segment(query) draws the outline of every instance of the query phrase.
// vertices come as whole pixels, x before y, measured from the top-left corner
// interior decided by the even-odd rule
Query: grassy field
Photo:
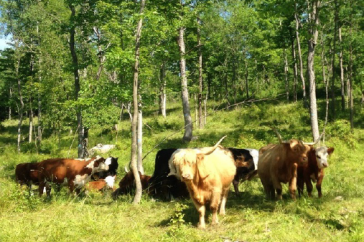
[[[131,205],[132,196],[123,196],[114,202],[109,194],[90,193],[77,197],[69,194],[65,187],[58,193],[52,192],[52,199],[29,196],[27,191],[18,187],[14,180],[14,169],[17,163],[39,161],[51,157],[76,157],[75,135],[65,132],[59,135],[47,134],[37,154],[35,145],[23,141],[21,154],[16,153],[16,129],[17,121],[5,121],[0,125],[0,241],[187,241],[363,241],[364,235],[364,170],[363,166],[364,134],[364,111],[357,109],[355,122],[356,128],[354,133],[350,133],[350,124],[345,118],[348,114],[340,113],[335,123],[329,123],[326,129],[326,145],[335,147],[335,151],[330,158],[323,184],[323,197],[319,200],[315,189],[313,198],[303,197],[294,202],[289,198],[287,185],[284,186],[284,197],[282,201],[266,201],[259,178],[240,184],[241,196],[237,198],[231,191],[227,204],[227,215],[219,218],[220,222],[218,226],[210,226],[211,213],[207,221],[207,227],[204,231],[197,229],[198,215],[190,199],[166,202],[155,200],[144,194],[140,205]],[[250,148],[259,148],[269,143],[277,143],[277,138],[268,126],[276,126],[284,139],[299,138],[308,142],[312,141],[308,111],[299,104],[284,104],[278,102],[260,103],[214,112],[210,109],[206,127],[202,130],[194,129],[194,135],[198,138],[188,144],[181,142],[183,124],[182,113],[178,103],[168,110],[168,117],[164,119],[156,115],[154,110],[144,110],[144,123],[143,154],[151,153],[143,160],[146,174],[153,174],[155,153],[161,148],[184,147],[198,147],[212,145],[224,135],[228,135],[222,144],[227,147]],[[90,130],[89,146],[99,143],[118,145],[108,154],[119,158],[119,167],[118,182],[123,175],[123,167],[128,164],[130,155],[130,122],[126,119],[119,123],[120,130],[118,132],[102,127]],[[323,119],[325,110],[319,110],[319,117]],[[25,137],[28,131],[26,125],[23,129]],[[323,107],[324,103],[319,103],[319,107]]]

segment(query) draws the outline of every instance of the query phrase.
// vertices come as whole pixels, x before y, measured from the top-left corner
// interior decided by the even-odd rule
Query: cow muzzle
[[[185,180],[192,180],[193,178],[191,174],[189,173],[184,173],[186,174],[182,174],[182,179]]]

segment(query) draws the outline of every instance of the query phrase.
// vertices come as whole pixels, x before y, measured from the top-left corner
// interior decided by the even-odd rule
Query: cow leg
[[[312,193],[313,187],[310,177],[309,179],[309,176],[306,182],[307,192],[309,197],[312,197]]]
[[[71,178],[68,182],[68,185],[70,193],[73,194],[74,188],[74,182]]]
[[[45,185],[45,190],[48,198],[49,196],[50,198],[51,189],[51,185],[48,181]]]
[[[205,205],[198,204],[197,202],[193,200],[196,208],[199,214],[199,219],[198,228],[203,229],[205,229],[206,225],[205,224],[205,215],[206,209]]]
[[[217,213],[221,200],[221,191],[213,191],[212,196],[210,203],[210,207],[212,214],[212,223],[213,225],[218,224],[218,218]],[[225,213],[225,208],[222,208],[224,209],[219,211]]]
[[[323,169],[320,174],[319,172],[319,176],[316,184],[316,188],[318,192],[318,197],[320,198],[322,197],[321,186],[324,176]]]
[[[272,189],[273,191],[270,191],[271,200],[272,198],[273,200],[275,196],[274,191],[276,191],[277,193],[277,200],[282,200],[282,187],[281,183],[276,179],[278,178],[272,178],[273,185],[273,189]]]
[[[234,178],[233,183],[235,194],[236,195],[238,196],[239,194],[239,187],[238,189],[239,184],[239,180],[235,180]]]
[[[304,187],[304,180],[302,179],[297,179],[297,188],[299,196],[300,198],[303,193]]]
[[[296,200],[296,192],[297,176],[297,166],[299,166],[295,163],[293,166],[292,171],[293,176],[290,181],[289,183],[289,187],[290,193],[292,199]]]
[[[261,178],[261,182],[263,186],[265,194],[266,194],[266,199],[274,199],[275,197],[275,191],[273,186],[274,185]]]
[[[45,187],[45,183],[44,179],[39,179],[39,188],[38,186],[39,193],[40,198],[43,194],[44,189]]]
[[[225,208],[228,195],[229,191],[229,188],[225,189],[224,190],[224,191],[222,195],[221,196],[220,210],[219,213],[221,215],[225,215],[226,211],[225,213]]]

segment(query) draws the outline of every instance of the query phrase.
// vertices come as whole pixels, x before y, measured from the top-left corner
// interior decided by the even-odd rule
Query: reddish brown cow
[[[135,183],[135,179],[132,170],[128,171],[125,167],[125,171],[126,173],[125,175],[119,183],[119,188],[114,191],[112,195],[115,200],[119,195],[129,194],[132,190],[134,190],[136,186]],[[140,179],[142,187],[143,191],[144,190],[148,188],[148,184],[151,177],[152,176],[144,175],[143,175],[139,172]]]
[[[258,173],[264,188],[267,197],[273,199],[275,198],[275,194],[277,191],[277,198],[282,200],[282,189],[281,182],[285,183],[289,183],[289,189],[291,197],[295,199],[297,169],[298,163],[307,163],[307,152],[311,149],[300,140],[293,139],[286,143],[281,141],[281,143],[274,145],[270,144],[265,147],[261,148],[259,157],[258,168]]]
[[[21,185],[27,185],[30,189],[32,184],[38,185],[39,184],[38,179],[38,173],[37,166],[38,168],[38,163],[21,163],[16,166],[15,172],[16,182],[20,184]]]
[[[209,203],[212,214],[212,224],[218,224],[217,210],[220,209],[220,215],[225,215],[225,206],[229,189],[236,172],[235,161],[230,151],[218,145],[222,140],[222,139],[213,147],[198,149],[180,149],[174,152],[169,161],[170,175],[174,175],[185,183],[190,194],[190,196],[199,214],[199,219],[198,228],[205,228],[205,220],[206,204]]]
[[[76,193],[78,194],[83,186],[89,181],[90,181],[91,175],[95,172],[103,170],[108,170],[108,165],[105,164],[105,159],[101,157],[97,157],[86,160],[67,159],[59,158],[45,160],[39,163],[38,167],[39,189],[39,195],[41,196],[43,193],[43,189],[46,185],[47,191],[47,195],[50,196],[50,182],[56,183],[60,185],[66,183],[68,186],[71,193],[76,189]]]
[[[311,181],[316,182],[316,186],[318,193],[318,197],[322,197],[321,186],[324,176],[324,168],[328,167],[328,161],[327,163],[328,156],[334,152],[334,148],[321,147],[315,148],[312,146],[310,146],[310,150],[307,155],[308,157],[308,163],[304,166],[298,166],[297,175],[297,184],[299,195],[300,197],[303,192],[304,188],[304,184],[306,184],[308,196],[312,196],[313,185],[312,185]]]
[[[96,191],[103,191],[107,189],[110,189],[115,190],[115,186],[114,185],[116,177],[116,175],[114,176],[108,176],[104,179],[100,179],[96,181],[91,181],[87,183],[86,188],[86,189]]]

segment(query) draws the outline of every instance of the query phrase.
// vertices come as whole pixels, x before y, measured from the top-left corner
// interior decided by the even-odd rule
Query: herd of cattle
[[[312,182],[316,182],[318,196],[322,197],[321,186],[324,175],[324,170],[328,165],[327,158],[335,149],[324,147],[316,147],[312,144],[308,144],[296,139],[285,141],[280,140],[280,144],[270,144],[258,150],[249,149],[226,148],[220,145],[224,137],[212,147],[176,149],[163,149],[157,152],[155,163],[155,169],[153,175],[149,176],[139,173],[143,189],[148,195],[165,200],[190,196],[199,214],[198,228],[205,228],[205,216],[206,206],[208,203],[212,214],[212,224],[218,224],[217,212],[221,215],[225,215],[225,205],[230,187],[233,183],[235,195],[239,195],[239,182],[249,180],[258,175],[264,188],[267,198],[274,199],[282,199],[282,183],[289,183],[289,191],[292,198],[296,198],[296,187],[300,197],[306,184],[308,195],[312,196],[313,187]],[[126,175],[119,181],[119,188],[115,189],[114,184],[118,167],[118,159],[113,157],[103,158],[98,156],[90,159],[65,159],[59,158],[46,160],[36,163],[23,163],[17,165],[15,171],[16,181],[22,185],[27,185],[30,189],[33,184],[39,186],[39,196],[45,192],[50,196],[51,184],[55,184],[58,189],[63,185],[67,185],[71,193],[75,191],[78,195],[84,189],[102,191],[106,189],[113,189],[112,195],[114,199],[121,195],[130,193],[135,187],[135,180],[132,172],[125,169]]]

